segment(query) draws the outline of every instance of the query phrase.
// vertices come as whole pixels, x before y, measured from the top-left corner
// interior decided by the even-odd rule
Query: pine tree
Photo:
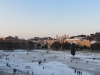
[[[71,46],[71,53],[73,56],[74,58],[75,52],[75,43],[72,43]]]

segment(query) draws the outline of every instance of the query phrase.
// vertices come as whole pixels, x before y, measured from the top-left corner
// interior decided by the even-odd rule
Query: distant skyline
[[[88,35],[92,33],[99,32],[100,30],[100,0],[0,0],[0,37],[5,36],[19,36],[19,38],[24,38],[26,39],[31,38],[36,36],[37,37],[54,37],[55,39],[56,35],[57,35],[61,36],[65,34],[71,36],[83,34]]]

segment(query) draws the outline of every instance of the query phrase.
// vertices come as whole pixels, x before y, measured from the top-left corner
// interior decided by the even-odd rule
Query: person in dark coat
[[[13,69],[13,73],[15,74],[17,70],[15,69]]]
[[[32,75],[33,75],[33,71],[32,70]]]
[[[80,75],[80,71],[79,70],[79,75]]]
[[[44,66],[43,69],[44,71]]]
[[[74,71],[76,74],[76,69]]]

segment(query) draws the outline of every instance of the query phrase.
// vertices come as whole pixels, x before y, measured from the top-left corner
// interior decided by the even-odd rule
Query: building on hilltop
[[[45,37],[41,38],[39,37],[35,37],[29,40],[34,41],[32,42],[36,43],[36,45],[39,44],[41,44],[41,48],[42,47],[46,45],[48,45],[48,48],[50,48],[51,44],[54,43],[54,39],[50,37]],[[36,46],[35,45],[35,47],[36,47]]]
[[[66,37],[66,33],[64,36],[60,36],[56,35],[56,41],[61,42],[59,43],[63,43],[65,39],[69,39],[69,38],[68,34]]]

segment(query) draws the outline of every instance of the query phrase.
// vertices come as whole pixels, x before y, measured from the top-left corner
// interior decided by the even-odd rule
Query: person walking
[[[44,71],[44,66],[43,69]]]
[[[17,70],[15,69],[13,69],[13,74],[15,74]]]
[[[27,75],[29,75],[29,71],[27,71]]]
[[[79,74],[79,71],[77,71],[77,75]]]
[[[79,70],[79,75],[80,75],[80,71]]]
[[[74,71],[76,74],[76,69]]]
[[[32,75],[33,75],[33,71],[32,70]]]
[[[82,71],[80,74],[82,75]]]

